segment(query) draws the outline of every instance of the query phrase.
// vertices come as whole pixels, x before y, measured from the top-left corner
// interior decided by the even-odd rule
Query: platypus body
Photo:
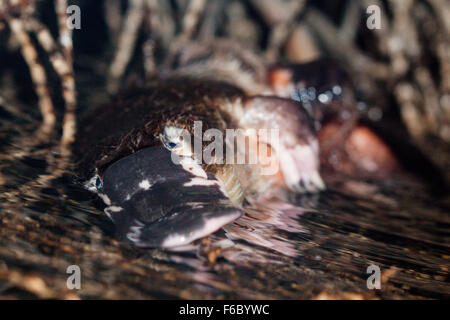
[[[339,162],[347,164],[347,172],[353,171],[357,163],[365,164],[364,170],[379,169],[374,165],[393,161],[384,145],[377,137],[355,125],[358,117],[350,83],[344,72],[325,59],[301,65],[283,65],[267,66],[255,55],[227,40],[221,40],[214,43],[194,43],[186,46],[168,58],[158,76],[144,86],[129,88],[113,98],[112,102],[94,109],[81,125],[77,144],[80,158],[79,171],[86,187],[97,194],[106,204],[105,213],[116,223],[117,238],[145,247],[173,247],[187,244],[217,230],[241,216],[246,197],[270,194],[274,190],[301,193],[314,193],[326,188],[319,173],[320,163],[328,165],[335,154],[351,151],[354,160]],[[228,139],[229,130],[243,130],[244,143],[235,147],[234,138]],[[223,143],[211,149],[208,141],[224,138]],[[367,144],[385,152],[367,153]],[[266,133],[273,130],[277,133],[277,139],[272,141]],[[275,164],[276,171],[267,172],[268,163]],[[251,153],[257,153],[256,162],[249,161]],[[202,156],[207,150],[211,156],[208,162]],[[319,159],[319,146],[326,156]],[[244,162],[235,161],[242,154]],[[317,140],[316,131],[320,133],[321,140]],[[213,135],[208,135],[209,130],[215,130]],[[219,155],[227,153],[226,159]]]
[[[173,247],[187,244],[194,240],[205,236],[238,218],[246,195],[264,193],[274,187],[299,192],[317,192],[325,187],[319,173],[318,143],[310,117],[299,102],[272,96],[250,96],[238,87],[224,82],[184,77],[173,77],[153,81],[144,87],[127,90],[115,97],[112,102],[94,109],[81,126],[77,144],[80,156],[79,167],[87,188],[96,193],[106,204],[105,212],[116,223],[117,238],[145,247]],[[267,145],[269,151],[266,155],[278,165],[280,169],[267,175],[261,175],[261,163],[238,163],[216,159],[207,163],[197,157],[194,151],[196,122],[202,124],[200,137],[211,128],[219,131],[225,137],[228,129],[254,129],[258,145]],[[280,135],[276,145],[258,133],[262,130],[277,129]],[[208,148],[208,142],[200,141],[201,150]],[[194,138],[188,142],[185,133]],[[224,149],[230,148],[225,141]]]

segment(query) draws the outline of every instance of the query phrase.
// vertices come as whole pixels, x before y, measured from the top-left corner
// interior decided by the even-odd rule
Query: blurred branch
[[[189,4],[183,19],[182,33],[181,33],[180,37],[185,41],[191,38],[198,24],[199,19],[202,12],[205,10],[206,0],[189,0]]]
[[[121,79],[131,58],[135,48],[138,31],[142,24],[144,16],[144,0],[129,0],[129,7],[125,16],[115,55],[109,69],[108,76],[107,87],[108,93],[115,93],[119,87]]]
[[[268,46],[265,53],[266,59],[270,62],[274,62],[279,59],[280,49],[297,25],[295,19],[305,7],[305,0],[291,0],[287,1],[271,0],[252,0],[251,2],[256,9],[260,12],[267,24],[271,27],[268,42]]]
[[[447,35],[447,39],[449,39],[450,35],[450,5],[447,0],[428,0],[438,18],[440,23],[443,27]]]
[[[217,20],[220,13],[224,10],[225,4],[225,0],[208,0],[206,6],[205,13],[205,17],[203,22],[200,27],[199,34],[199,38],[208,41],[212,39],[215,35],[215,32],[217,28]]]
[[[320,57],[320,49],[310,27],[303,23],[299,23],[295,28],[287,40],[285,46],[285,53],[287,60],[296,63],[303,63],[312,61]]]
[[[47,135],[53,130],[56,120],[54,108],[49,92],[46,73],[42,65],[38,61],[38,55],[36,50],[33,45],[29,36],[25,30],[23,21],[20,19],[11,17],[8,20],[12,33],[20,43],[22,55],[29,67],[31,77],[36,89],[39,101],[39,106],[43,120],[41,128],[43,133]]]
[[[426,124],[430,131],[434,131],[434,134],[439,135],[439,119],[443,112],[440,110],[439,97],[438,93],[433,83],[429,70],[423,67],[417,67],[414,72],[414,77],[421,91],[423,98]]]
[[[42,143],[50,140],[50,136],[54,129],[56,121],[56,117],[51,97],[49,92],[46,73],[44,68],[39,62],[37,52],[27,32],[26,32],[24,23],[22,19],[10,17],[7,13],[6,17],[12,33],[19,42],[22,55],[29,68],[32,81],[35,87],[36,93],[38,97],[38,103],[42,118],[42,122],[35,134],[31,137],[24,137],[17,143],[22,147],[19,149],[13,148],[9,148],[2,157],[3,161],[7,159],[12,160],[27,156],[32,148]]]
[[[349,39],[354,40],[357,32],[359,28],[359,24],[361,19],[361,0],[351,0],[347,2],[347,4],[342,24],[339,31],[339,32],[343,37]]]
[[[252,4],[259,12],[262,16],[269,27],[273,27],[278,24],[293,20],[298,13],[303,9],[305,4],[305,0],[250,0]]]
[[[321,13],[314,9],[309,9],[305,15],[305,21],[311,26],[318,36],[327,50],[342,61],[355,73],[359,73],[363,72],[368,74],[375,79],[385,79],[388,75],[388,70],[387,65],[375,61],[370,58],[357,49],[353,42],[344,35],[339,33],[337,28]]]
[[[70,145],[75,140],[76,118],[75,114],[76,105],[75,82],[72,65],[72,33],[66,23],[67,1],[58,0],[54,3],[57,11],[59,26],[59,47],[55,42],[49,30],[34,18],[35,12],[35,2],[17,1],[9,1],[0,3],[1,14],[9,25],[14,38],[18,40],[24,60],[29,66],[31,78],[38,96],[38,102],[43,120],[41,125],[36,134],[22,141],[20,151],[7,153],[11,158],[19,158],[30,154],[32,148],[50,140],[50,135],[54,130],[56,119],[55,112],[49,89],[46,70],[38,59],[38,51],[27,32],[35,32],[38,42],[47,54],[52,65],[59,77],[62,85],[62,96],[64,100],[66,109],[63,121],[63,132],[60,142],[60,151],[63,156],[70,156]]]
[[[109,38],[113,46],[113,47],[117,47],[117,40],[120,34],[120,27],[122,23],[121,5],[120,0],[110,0],[104,2],[105,19],[108,27]]]
[[[161,35],[160,28],[162,22],[161,15],[161,11],[157,0],[146,0],[146,15],[145,22],[147,26],[146,30],[147,38],[142,47],[143,54],[144,60],[144,68],[146,76],[149,78],[156,74],[155,49],[156,43],[161,39]]]
[[[50,32],[45,28],[41,26],[40,31],[41,38],[40,43],[46,50],[49,55],[54,68],[60,77],[62,84],[62,93],[65,104],[65,112],[62,125],[63,131],[61,139],[61,152],[71,153],[68,149],[70,144],[75,141],[76,127],[76,100],[75,81],[73,69],[73,64],[72,60],[73,56],[72,30],[67,25],[67,0],[56,0],[56,11],[58,19],[59,33],[59,42],[61,46],[64,58],[56,54],[52,57],[52,49],[56,51],[56,46],[51,42],[52,38]]]

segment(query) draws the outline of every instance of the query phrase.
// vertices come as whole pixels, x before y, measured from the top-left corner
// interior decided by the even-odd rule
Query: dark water
[[[119,243],[112,237],[113,225],[94,205],[91,195],[77,185],[69,163],[66,171],[62,171],[61,159],[55,151],[54,142],[33,146],[36,124],[31,115],[10,112],[3,105],[0,132],[0,298],[231,298],[268,299],[337,298],[449,298],[450,238],[449,200],[432,197],[424,186],[409,176],[373,181],[337,179],[326,192],[315,196],[290,196],[289,202],[273,199],[253,203],[242,218],[213,235],[195,243],[188,251],[174,252],[152,249],[140,249]],[[82,290],[68,290],[66,286],[68,265],[79,265],[82,273]],[[368,275],[366,269],[371,264],[381,268],[381,290],[368,290],[366,282]]]

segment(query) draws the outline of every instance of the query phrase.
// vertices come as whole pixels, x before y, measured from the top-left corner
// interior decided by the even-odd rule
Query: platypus
[[[146,85],[130,88],[117,95],[111,103],[103,105],[92,112],[81,126],[78,142],[80,175],[87,180],[86,187],[100,196],[107,206],[105,212],[115,221],[118,239],[149,247],[170,247],[183,245],[211,233],[241,216],[246,197],[284,190],[300,193],[324,190],[325,185],[319,172],[320,164],[334,175],[335,171],[350,173],[357,169],[364,173],[392,172],[398,168],[394,157],[384,142],[369,129],[358,124],[359,114],[349,78],[331,59],[321,59],[304,64],[285,64],[266,65],[259,56],[226,39],[217,39],[213,42],[191,42],[174,51],[166,59],[155,78]],[[227,130],[243,130],[245,146],[236,148],[228,139]],[[234,151],[233,160],[244,154],[244,162],[224,160],[219,156]],[[223,145],[211,149],[208,142],[219,137],[225,138]],[[276,143],[258,131],[276,131],[278,139]],[[277,170],[267,173],[268,163],[275,164]],[[249,157],[257,149],[257,161],[253,163]],[[201,123],[200,134],[196,136],[195,123]],[[207,150],[211,156],[207,162],[202,156]],[[207,136],[210,129],[215,130],[213,136]],[[260,152],[260,146],[266,146],[266,152]]]
[[[106,204],[105,213],[115,222],[117,237],[121,240],[143,247],[172,247],[184,245],[212,233],[241,216],[246,195],[262,194],[276,188],[298,192],[317,192],[325,188],[319,172],[319,155],[318,144],[312,120],[300,102],[274,96],[250,95],[238,87],[226,82],[182,76],[172,76],[165,79],[156,79],[141,87],[133,87],[117,95],[112,101],[93,110],[81,125],[77,147],[80,158],[78,165],[80,177],[86,181],[85,186],[99,196]],[[216,138],[224,137],[223,150],[216,149],[211,152],[207,134],[212,129]],[[228,138],[228,130],[242,130],[245,143],[236,147]],[[256,162],[249,162],[249,154],[253,151],[248,139],[257,138],[253,148],[267,147],[264,155],[259,154]],[[263,173],[267,166],[263,158],[276,165],[276,170]],[[278,134],[278,140],[271,140],[263,133],[272,130]],[[224,160],[219,151],[232,152],[233,156]],[[202,156],[207,150],[212,156],[207,162]],[[244,153],[244,162],[236,163],[236,157]],[[197,131],[196,124],[201,124],[200,135]],[[200,156],[196,149],[195,145],[200,146]]]

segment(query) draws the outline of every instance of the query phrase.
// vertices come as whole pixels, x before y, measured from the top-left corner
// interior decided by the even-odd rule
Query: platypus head
[[[115,98],[111,104],[101,106],[88,116],[81,127],[77,145],[81,160],[79,164],[80,175],[87,178],[86,187],[97,194],[106,205],[105,212],[115,223],[117,238],[144,247],[173,247],[187,244],[194,240],[206,236],[241,216],[238,197],[233,193],[231,198],[229,190],[233,190],[234,179],[219,179],[233,170],[227,165],[205,164],[197,160],[194,153],[194,123],[202,122],[203,130],[214,128],[222,130],[231,125],[229,120],[216,111],[215,104],[221,103],[220,99],[230,99],[241,94],[239,90],[226,84],[181,79],[159,82],[144,88],[131,89]]]

